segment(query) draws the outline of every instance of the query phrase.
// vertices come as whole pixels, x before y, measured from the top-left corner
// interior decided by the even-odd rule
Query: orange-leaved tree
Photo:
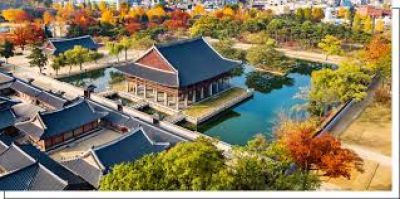
[[[342,177],[351,178],[351,171],[353,168],[359,171],[363,171],[362,167],[363,161],[356,153],[351,150],[344,148],[341,144],[341,142],[328,133],[318,136],[313,136],[316,131],[315,126],[309,125],[298,125],[298,128],[293,128],[288,132],[286,132],[282,139],[289,153],[291,159],[305,172],[309,172],[313,170],[317,172],[322,172],[322,176],[333,177],[333,178]]]
[[[189,17],[190,19],[190,15],[187,13],[183,11],[179,10],[174,10],[171,14],[171,18],[165,21],[164,23],[168,29],[175,30],[173,29],[182,28],[187,28]]]

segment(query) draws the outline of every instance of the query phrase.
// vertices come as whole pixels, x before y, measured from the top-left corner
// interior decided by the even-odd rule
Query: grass
[[[199,103],[195,104],[183,111],[186,115],[194,117],[200,117],[212,111],[216,108],[221,106],[228,102],[233,98],[241,95],[245,93],[246,91],[245,89],[241,88],[237,88],[235,87],[218,95],[208,99]]]

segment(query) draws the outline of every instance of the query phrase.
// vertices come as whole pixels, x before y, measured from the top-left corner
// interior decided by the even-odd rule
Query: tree
[[[282,53],[276,50],[272,47],[267,45],[261,45],[254,47],[250,48],[247,52],[246,58],[249,63],[253,65],[257,68],[273,72],[286,72],[292,68],[293,66],[293,61],[289,59]]]
[[[83,69],[82,66],[85,62],[89,61],[89,55],[90,51],[87,49],[81,46],[74,46],[74,48],[65,52],[64,53],[65,56],[67,61],[70,66],[70,68],[69,72],[71,72],[71,65],[79,65],[81,71]]]
[[[375,31],[375,32],[380,33],[384,32],[385,28],[384,20],[380,19],[378,20],[376,20]]]
[[[129,49],[133,47],[133,43],[132,40],[127,37],[123,37],[119,42],[118,44],[120,45],[125,54],[125,61],[128,61],[127,52]]]
[[[233,41],[228,39],[223,39],[225,40],[218,40],[220,41],[212,45],[222,56],[232,59],[243,60],[245,57],[244,52],[237,49],[233,48]]]
[[[44,66],[48,63],[48,58],[43,52],[40,48],[36,47],[31,51],[31,53],[27,58],[31,60],[29,62],[30,66],[37,66],[39,69],[41,74],[42,74],[42,70]]]
[[[111,9],[107,9],[107,10],[102,11],[100,21],[103,23],[108,23],[114,25],[116,22],[116,20],[115,20],[113,11]]]
[[[121,45],[117,43],[118,44],[111,42],[110,42],[106,44],[106,47],[110,55],[112,55],[116,56],[117,60],[118,64],[119,62],[119,55],[123,50],[123,46],[121,46]]]
[[[179,143],[174,147],[169,150],[156,155],[148,155],[132,163],[127,163],[115,166],[112,171],[101,180],[100,185],[100,190],[205,190],[213,184],[213,176],[217,175],[224,166],[224,158],[221,152],[208,140],[201,138],[191,142],[185,142]]]
[[[305,126],[299,125],[298,128],[287,132],[283,138],[283,142],[291,158],[304,173],[308,173],[313,170],[323,173],[320,175],[334,178],[341,177],[345,177],[349,179],[351,175],[350,173],[353,168],[357,169],[358,171],[362,171],[362,167],[363,161],[357,154],[350,150],[342,147],[340,141],[336,139],[330,134],[324,134],[319,136],[313,137],[314,133],[316,132],[316,128],[312,126]],[[304,179],[304,186],[308,183],[307,179]]]
[[[331,107],[334,103],[344,103],[352,99],[356,101],[361,101],[366,97],[367,93],[368,83],[370,82],[371,78],[367,71],[359,66],[360,63],[350,60],[346,60],[340,64],[338,70],[327,69],[323,69],[312,73],[311,88],[309,95],[309,100],[312,105],[312,109],[314,109],[316,114],[320,115],[325,113],[327,109]]]
[[[362,31],[363,28],[362,23],[362,19],[360,15],[356,13],[353,19],[352,28],[353,31],[357,32]]]
[[[368,68],[372,69],[372,70],[374,74],[379,73],[380,73],[381,76],[387,80],[390,79],[391,75],[392,56],[391,55],[391,41],[388,39],[381,36],[375,36],[367,46],[365,47],[363,55],[363,59],[367,64]]]
[[[2,11],[2,16],[3,16],[5,20],[16,23],[20,23],[25,22],[30,20],[31,18],[28,13],[21,9],[7,9]]]
[[[54,58],[52,63],[51,66],[54,70],[56,73],[57,76],[58,74],[60,69],[62,68],[68,64],[67,61],[66,56],[65,58],[64,54],[61,54],[59,55]]]
[[[43,15],[43,23],[46,25],[48,25],[54,21],[54,17],[49,11],[45,11]]]
[[[5,62],[7,63],[8,59],[9,58],[13,56],[14,56],[14,45],[13,43],[8,41],[7,39],[3,44],[0,45],[0,55],[5,58]]]
[[[323,38],[319,44],[318,42],[318,47],[320,47],[326,54],[326,60],[327,60],[329,55],[339,55],[343,54],[343,50],[341,48],[341,41],[335,37],[331,35],[326,35],[324,39]]]
[[[90,51],[89,54],[89,61],[94,61],[96,64],[98,60],[104,57],[105,56],[101,53],[94,51]]]
[[[43,42],[45,38],[44,30],[38,25],[36,24],[25,24],[25,25],[15,28],[11,35],[13,44],[17,46],[18,46],[23,50],[24,50],[26,45],[31,44],[39,44]]]
[[[368,33],[373,33],[374,28],[373,25],[373,20],[370,16],[366,16],[368,17],[365,17],[364,21],[363,30]]]
[[[315,22],[320,22],[324,17],[324,12],[322,8],[312,8],[312,14],[311,12],[312,17],[312,20]]]
[[[204,8],[205,7],[200,4],[195,4],[197,5],[193,8],[193,12],[192,12],[194,16],[201,15],[207,14],[206,13],[206,12]]]

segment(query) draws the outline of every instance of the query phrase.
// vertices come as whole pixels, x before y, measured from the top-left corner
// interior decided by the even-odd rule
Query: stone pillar
[[[168,106],[168,96],[167,92],[164,92],[164,105],[167,106]]]
[[[204,87],[202,86],[201,88],[200,99],[203,99],[204,97]]]
[[[188,107],[188,93],[189,95],[188,91],[186,94],[185,92],[184,99],[185,107]]]
[[[192,93],[192,103],[195,103],[196,101],[196,89],[194,89]]]
[[[209,85],[209,96],[212,96],[213,94],[213,85],[212,81]]]

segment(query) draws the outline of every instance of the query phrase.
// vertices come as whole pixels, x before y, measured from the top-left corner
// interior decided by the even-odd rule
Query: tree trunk
[[[125,59],[126,63],[128,59],[127,56],[127,49],[125,49]]]
[[[82,70],[82,63],[80,63],[79,65],[80,67],[81,72]]]

